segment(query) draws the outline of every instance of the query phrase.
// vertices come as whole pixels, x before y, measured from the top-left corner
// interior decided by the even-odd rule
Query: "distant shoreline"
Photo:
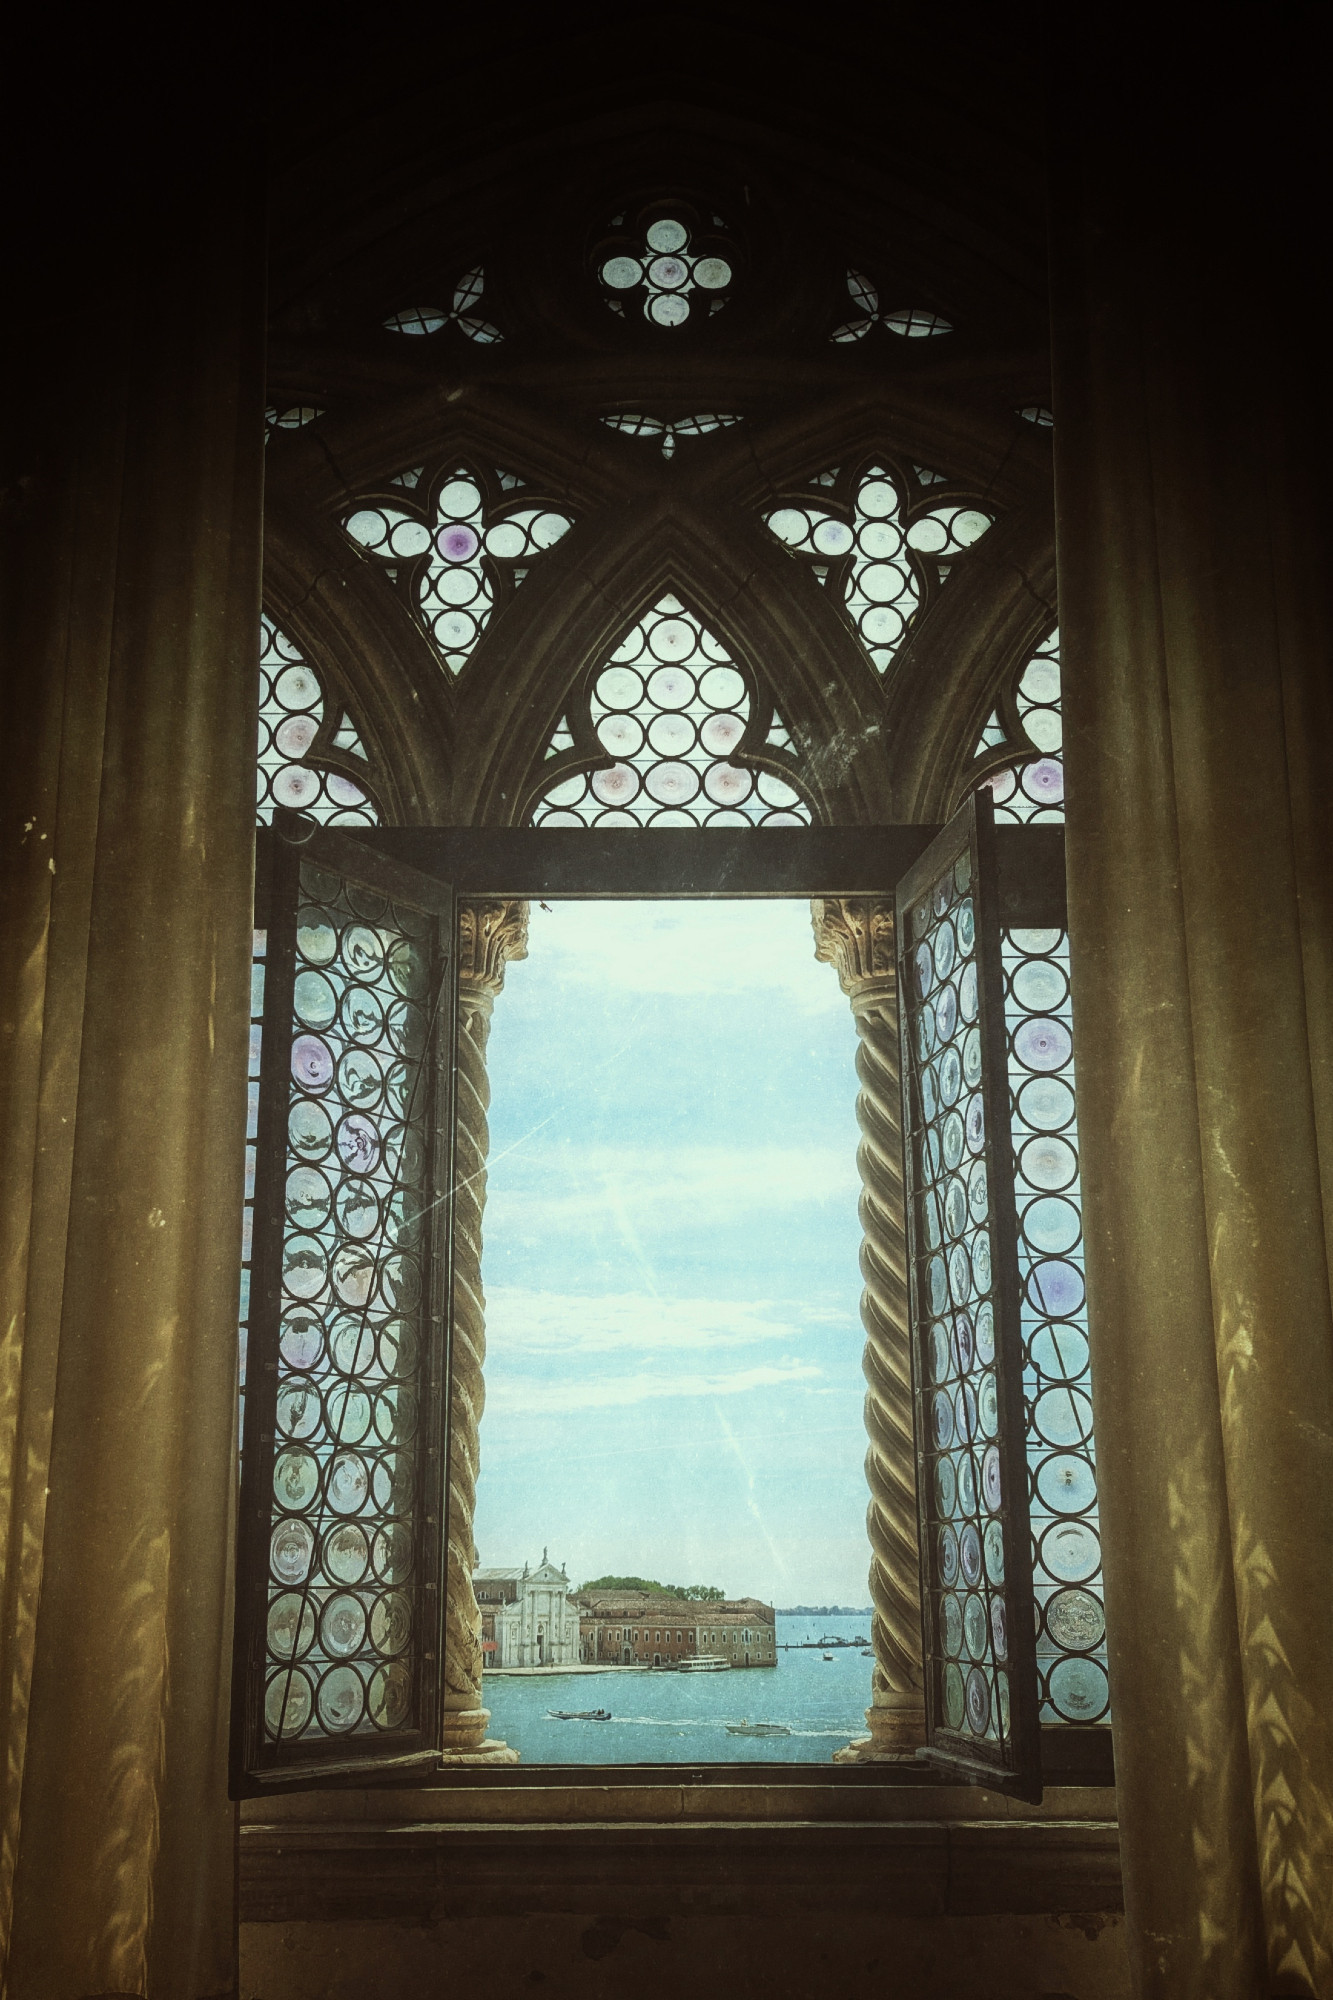
[[[873,1606],[856,1607],[839,1605],[801,1605],[791,1607],[775,1607],[775,1615],[792,1616],[829,1617],[836,1616],[859,1617],[873,1617]]]

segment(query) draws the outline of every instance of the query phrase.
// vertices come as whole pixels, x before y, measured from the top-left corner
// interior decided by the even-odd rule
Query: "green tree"
[[[713,1585],[695,1584],[687,1586],[668,1584],[637,1576],[622,1576],[608,1575],[586,1581],[579,1586],[579,1590],[606,1589],[620,1589],[667,1596],[697,1602],[714,1602],[725,1601],[725,1590]]]

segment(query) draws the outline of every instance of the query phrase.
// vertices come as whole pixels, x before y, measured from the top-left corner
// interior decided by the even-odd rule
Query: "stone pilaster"
[[[817,958],[833,965],[850,1002],[859,1039],[857,1052],[860,1197],[865,1348],[868,1508],[875,1663],[867,1721],[872,1735],[836,1754],[835,1761],[909,1760],[925,1739],[918,1528],[907,1281],[897,996],[892,902],[884,897],[817,899],[811,904]]]
[[[481,1616],[473,1594],[475,1493],[479,1466],[479,1431],[484,1402],[485,1310],[481,1268],[490,1092],[486,1056],[493,1004],[503,985],[506,963],[527,955],[528,905],[522,901],[480,900],[459,903],[453,1303],[453,1354],[450,1413],[450,1472],[445,1660],[444,1751],[451,1760],[517,1761],[517,1753],[485,1737],[489,1714],[482,1704]]]

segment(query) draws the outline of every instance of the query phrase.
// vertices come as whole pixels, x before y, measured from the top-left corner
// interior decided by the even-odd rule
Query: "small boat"
[[[679,1670],[683,1672],[711,1672],[731,1669],[728,1657],[718,1655],[698,1655],[682,1659],[679,1664]]]
[[[829,1652],[825,1652],[822,1656],[823,1660],[827,1662],[832,1662],[834,1655]]]
[[[770,1723],[751,1723],[744,1719],[739,1723],[726,1723],[727,1733],[754,1738],[790,1737],[791,1732],[787,1726]]]
[[[602,1707],[588,1711],[548,1711],[548,1715],[555,1719],[564,1720],[577,1720],[603,1722],[610,1721],[612,1717],[610,1712]]]
[[[869,1648],[863,1648],[860,1656],[864,1658],[874,1658],[873,1650]]]

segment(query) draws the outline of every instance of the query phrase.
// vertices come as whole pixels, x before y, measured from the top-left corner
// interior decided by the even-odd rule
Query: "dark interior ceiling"
[[[969,11],[764,9],[734,4],[647,9],[588,7],[573,15],[534,6],[464,10],[431,24],[345,8],[286,18],[270,61],[271,301],[278,321],[322,316],[410,260],[431,238],[458,241],[503,207],[514,224],[535,204],[550,214],[614,151],[637,179],[679,174],[693,162],[743,180],[748,161],[773,171],[790,201],[850,237],[882,238],[890,215],[895,252],[913,278],[929,264],[964,312],[983,299],[1015,327],[1045,322],[1043,145],[1046,97],[1041,39],[1014,14],[1002,25]]]

